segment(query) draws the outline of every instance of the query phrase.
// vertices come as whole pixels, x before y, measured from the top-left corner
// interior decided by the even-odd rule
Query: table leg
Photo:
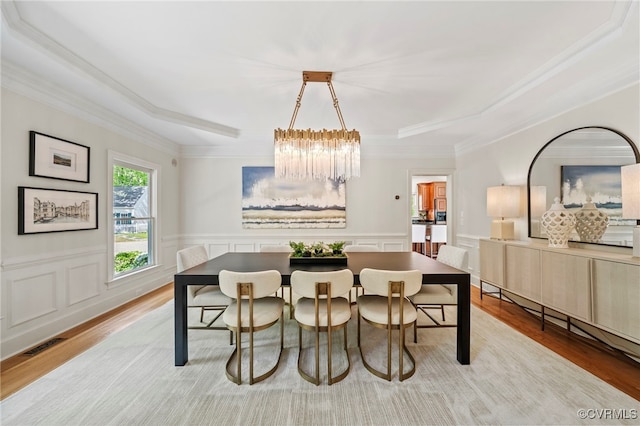
[[[470,276],[465,274],[458,283],[457,329],[457,359],[460,364],[466,365],[470,364],[470,286]]]
[[[187,288],[186,283],[183,283],[183,278],[179,276],[174,276],[174,323],[175,366],[184,366],[188,360],[187,317]]]

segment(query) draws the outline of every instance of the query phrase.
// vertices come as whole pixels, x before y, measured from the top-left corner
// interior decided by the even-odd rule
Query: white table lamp
[[[623,218],[640,220],[640,163],[636,164],[621,167],[622,197],[622,214]],[[633,228],[633,257],[640,257],[640,225]]]
[[[505,218],[512,218],[519,217],[521,213],[521,188],[518,186],[509,186],[501,185],[487,188],[487,215],[494,218],[491,227],[491,239],[510,240],[514,239],[514,222],[510,220],[505,220]]]

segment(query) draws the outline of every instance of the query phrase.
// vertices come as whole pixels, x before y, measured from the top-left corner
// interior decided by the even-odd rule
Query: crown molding
[[[604,78],[597,84],[578,84],[573,87],[569,95],[557,95],[549,99],[545,108],[541,108],[540,111],[530,116],[525,120],[504,127],[487,136],[472,138],[456,144],[455,149],[456,156],[472,152],[531,128],[539,125],[597,101],[634,86],[640,82],[640,70],[633,66],[626,67],[627,72],[616,81],[609,80]],[[581,102],[575,102],[578,98]]]
[[[21,15],[15,1],[2,1],[2,15],[9,29],[14,35],[47,54],[52,59],[65,67],[71,67],[79,70],[93,79],[101,85],[109,88],[119,95],[132,106],[142,111],[151,117],[192,128],[198,129],[224,136],[235,138],[240,137],[240,130],[229,126],[159,107],[117,81],[61,44],[52,39],[24,20]]]
[[[179,151],[179,144],[132,122],[108,109],[101,107],[89,100],[74,94],[48,82],[23,68],[4,60],[2,64],[2,74],[1,83],[2,87],[51,107],[70,114],[84,120],[108,129],[146,145],[173,155],[177,155]]]
[[[429,132],[454,125],[469,120],[478,118],[507,105],[527,93],[538,87],[577,62],[605,46],[620,36],[624,27],[632,13],[638,9],[633,2],[616,2],[609,20],[586,36],[569,47],[542,66],[532,72],[519,82],[508,89],[491,102],[477,112],[450,120],[437,122],[426,122],[402,128],[397,132],[400,139]],[[456,151],[468,151],[473,142],[468,141],[460,147],[456,146]],[[627,81],[613,82],[609,79],[603,79],[608,85],[620,86],[628,83]],[[582,100],[583,96],[574,96],[572,100]],[[530,123],[534,120],[526,120]]]
[[[558,147],[550,145],[544,148],[544,157],[541,156],[537,158],[550,159],[550,158],[561,159],[565,159],[569,158],[576,159],[580,159],[584,158],[591,159],[596,158],[619,159],[624,159],[633,158],[633,151],[629,145],[623,146],[595,146],[589,145],[588,149],[573,146],[565,147],[562,146]]]

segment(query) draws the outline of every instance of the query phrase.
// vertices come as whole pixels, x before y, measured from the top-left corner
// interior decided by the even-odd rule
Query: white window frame
[[[154,163],[114,151],[108,150],[108,186],[107,209],[108,218],[107,223],[108,242],[107,259],[108,283],[114,283],[149,270],[158,266],[159,253],[158,248],[158,232],[159,228],[158,207],[158,194],[157,190],[160,172],[160,166]],[[114,166],[121,166],[134,169],[141,169],[149,174],[149,205],[151,222],[150,226],[151,230],[149,237],[151,240],[149,244],[150,250],[150,264],[144,268],[140,268],[127,272],[116,275],[115,270],[114,223],[113,216],[113,172]]]

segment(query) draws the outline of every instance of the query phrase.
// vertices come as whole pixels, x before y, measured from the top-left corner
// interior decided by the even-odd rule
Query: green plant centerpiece
[[[290,256],[290,263],[331,263],[346,264],[347,256],[342,250],[345,244],[344,241],[337,242],[326,244],[322,242],[315,242],[311,244],[306,244],[303,242],[298,242],[290,241],[289,244],[293,251]]]
[[[343,249],[346,243],[345,241],[339,241],[337,242],[329,243],[328,246],[331,250],[334,255],[342,255],[343,253]]]

